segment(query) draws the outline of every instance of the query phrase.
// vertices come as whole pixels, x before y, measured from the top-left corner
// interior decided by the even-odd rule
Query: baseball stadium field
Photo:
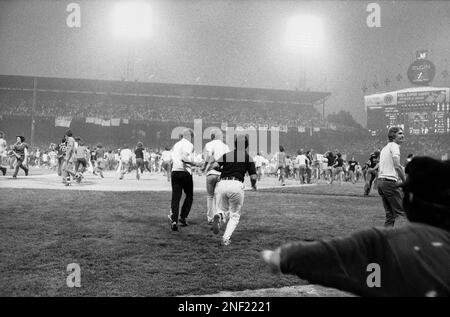
[[[0,255],[0,296],[247,296],[350,296],[342,292],[313,285],[294,276],[275,276],[269,272],[260,258],[259,252],[265,249],[273,249],[285,242],[337,237],[368,226],[383,226],[384,214],[379,196],[374,191],[367,198],[362,195],[363,183],[298,185],[294,180],[287,180],[287,186],[281,188],[275,177],[265,177],[259,185],[258,191],[246,191],[241,220],[229,246],[220,246],[220,235],[214,235],[206,221],[205,176],[194,176],[194,203],[188,220],[190,225],[177,232],[171,232],[167,218],[171,199],[170,185],[162,174],[144,174],[139,182],[129,173],[121,182],[115,172],[107,172],[104,179],[91,175],[86,176],[82,183],[65,187],[54,173],[34,168],[28,177],[21,175],[14,181],[9,170],[6,176],[0,176]],[[81,287],[68,287],[66,280],[69,274],[66,267],[72,263],[79,264],[81,275]]]

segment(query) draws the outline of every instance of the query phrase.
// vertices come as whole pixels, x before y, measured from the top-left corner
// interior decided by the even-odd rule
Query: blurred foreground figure
[[[274,251],[266,250],[262,252],[262,256],[273,272],[281,272],[285,274],[294,274],[313,283],[324,285],[364,296],[450,296],[450,181],[450,161],[440,161],[427,157],[414,157],[406,167],[407,181],[401,185],[404,191],[403,206],[410,223],[400,228],[372,228],[359,231],[345,237],[309,242],[300,242],[285,244]]]

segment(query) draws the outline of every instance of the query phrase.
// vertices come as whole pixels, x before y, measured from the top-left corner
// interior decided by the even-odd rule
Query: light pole
[[[136,52],[138,41],[141,42],[147,39],[151,36],[154,21],[151,8],[149,4],[144,2],[118,2],[114,7],[112,14],[112,32],[115,37],[124,41],[122,44],[126,45],[127,51],[125,76],[126,80],[134,80],[135,74]]]
[[[286,36],[286,45],[288,46],[289,50],[300,57],[300,64],[299,89],[306,90],[306,77],[307,57],[311,55],[315,55],[321,50],[323,43],[323,36],[324,38],[322,20],[316,16],[306,15],[299,15],[290,18],[287,23]]]

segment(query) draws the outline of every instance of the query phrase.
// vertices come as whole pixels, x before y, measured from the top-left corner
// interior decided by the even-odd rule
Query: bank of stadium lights
[[[153,20],[151,6],[147,3],[143,2],[123,1],[115,4],[113,10],[111,20],[112,18],[112,31],[115,36],[126,39],[141,39],[150,38],[152,31],[152,22]]]
[[[286,46],[294,52],[301,52],[306,54],[311,53],[316,53],[323,47],[324,29],[322,21],[319,17],[308,15],[299,15],[291,18],[287,21],[286,38]]]

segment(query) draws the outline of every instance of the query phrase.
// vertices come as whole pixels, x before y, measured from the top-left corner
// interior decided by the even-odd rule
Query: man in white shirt
[[[171,225],[172,231],[178,231],[178,220],[182,226],[188,226],[186,219],[190,212],[193,201],[193,187],[192,170],[191,166],[197,166],[193,159],[193,145],[189,140],[193,140],[193,131],[188,129],[180,136],[180,140],[173,146],[172,155],[172,166],[171,181],[172,189],[171,210],[171,214],[168,215]],[[186,196],[180,212],[179,211],[179,206],[182,194],[183,190]]]
[[[255,164],[257,175],[257,179],[258,183],[261,179],[262,171],[263,162],[265,161],[265,158],[258,152],[256,156],[253,159]]]
[[[130,148],[125,148],[120,151],[120,160],[119,164],[120,176],[120,180],[122,180],[124,176],[129,170],[132,163],[132,158],[133,154]]]
[[[398,184],[399,178],[403,183],[405,180],[404,170],[400,163],[400,146],[404,141],[404,137],[403,130],[398,127],[390,127],[388,134],[389,143],[382,149],[380,155],[378,181],[378,192],[382,198],[383,204],[386,214],[385,227],[393,227],[397,217],[404,215],[401,192]]]
[[[150,149],[150,170],[154,172],[156,172],[156,160],[157,154],[154,152],[157,150]]]
[[[225,153],[229,152],[229,147],[222,141],[220,137],[216,138],[216,134],[212,132],[211,137],[211,141],[205,145],[205,169],[207,172],[206,176],[207,198],[207,219],[208,223],[212,223],[213,218],[215,213],[215,201],[214,196],[215,188],[220,176],[220,172],[212,168],[212,164],[221,158]]]
[[[306,179],[307,167],[307,162],[309,162],[309,161],[306,155],[304,154],[303,149],[302,149],[298,151],[298,154],[296,158],[296,164],[298,165],[299,181],[300,179],[301,184],[304,184]]]
[[[163,170],[167,177],[167,181],[170,182],[171,176],[171,171],[172,157],[172,153],[169,147],[165,147],[165,149],[161,154],[161,162],[162,160],[161,166]]]

